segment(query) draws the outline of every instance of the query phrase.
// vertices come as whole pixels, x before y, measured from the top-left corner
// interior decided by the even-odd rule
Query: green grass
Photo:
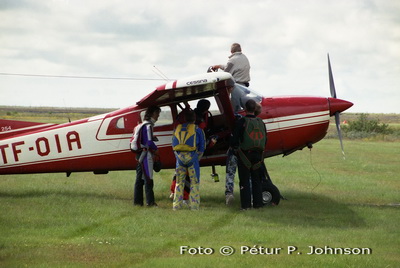
[[[224,167],[217,167],[221,182],[215,183],[210,179],[211,167],[202,168],[201,194],[202,199],[200,212],[185,210],[174,212],[168,196],[173,170],[164,170],[155,175],[155,191],[158,208],[132,207],[132,196],[135,171],[112,172],[107,175],[95,175],[88,173],[73,173],[69,179],[62,174],[9,175],[0,177],[0,267],[397,267],[400,262],[399,224],[400,218],[399,210],[400,168],[398,154],[400,150],[400,143],[352,141],[345,141],[346,160],[342,159],[339,141],[328,139],[317,144],[311,152],[306,149],[284,158],[278,156],[266,160],[271,177],[286,198],[279,206],[243,212],[239,211],[239,199],[237,183],[234,207],[226,207],[224,203]],[[308,255],[309,247],[371,248],[372,255]],[[240,254],[240,247],[257,245],[266,248],[281,248],[280,254],[262,255]],[[216,251],[211,255],[200,255],[180,254],[180,246],[212,248]],[[237,251],[231,256],[222,256],[218,250],[223,246],[233,246]],[[302,254],[288,254],[288,246],[296,246]]]
[[[65,123],[76,120],[86,118],[116,110],[117,109],[105,108],[79,108],[45,107],[32,107],[10,106],[0,106],[0,119],[17,120],[35,122],[50,123],[54,123],[58,124]]]

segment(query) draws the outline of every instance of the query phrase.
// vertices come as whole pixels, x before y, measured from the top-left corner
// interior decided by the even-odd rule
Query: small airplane
[[[216,145],[205,152],[200,164],[206,166],[225,165],[230,136],[237,116],[245,114],[244,110],[234,111],[226,84],[230,80],[234,81],[230,73],[223,72],[210,72],[183,79],[172,81],[160,86],[132,106],[96,116],[62,124],[49,124],[0,119],[0,175],[7,174],[51,173],[64,172],[69,176],[74,172],[93,172],[97,174],[105,174],[111,171],[136,169],[135,154],[131,152],[129,143],[135,126],[141,123],[146,108],[152,105],[161,106],[162,112],[154,128],[163,168],[175,168],[175,158],[171,146],[173,127],[179,113],[200,99],[209,99],[212,105],[210,133],[218,137]],[[336,98],[336,94],[330,62],[328,54],[328,62],[331,97],[289,96],[264,97],[248,88],[235,84],[248,98],[255,98],[262,106],[261,117],[268,131],[268,140],[264,154],[265,158],[283,154],[285,156],[314,144],[323,139],[327,132],[331,115],[335,116],[339,137],[343,151],[339,114],[352,106],[351,102]]]

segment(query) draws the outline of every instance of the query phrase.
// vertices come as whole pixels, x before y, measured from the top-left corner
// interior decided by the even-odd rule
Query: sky
[[[251,76],[250,87],[265,96],[301,95],[330,97],[327,57],[329,52],[334,75],[337,97],[355,103],[347,112],[358,113],[400,113],[400,1],[386,0],[337,0],[333,1],[311,0],[254,0],[250,1],[168,0],[127,1],[85,0],[0,0],[0,105],[17,106],[84,107],[121,108],[133,105],[168,79],[173,80],[204,73],[210,65],[225,64],[229,57],[231,44],[237,42],[241,44],[243,52],[249,59],[251,66]]]

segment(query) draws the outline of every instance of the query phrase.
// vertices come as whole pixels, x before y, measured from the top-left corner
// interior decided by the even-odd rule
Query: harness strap
[[[260,168],[262,164],[262,160],[254,164],[252,164],[245,154],[242,149],[239,148],[238,153],[239,151],[239,156],[246,168],[250,170],[250,169],[255,170],[259,169]]]

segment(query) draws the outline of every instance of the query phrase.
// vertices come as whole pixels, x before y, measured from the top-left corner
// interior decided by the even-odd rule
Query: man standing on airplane
[[[248,59],[242,52],[241,46],[237,43],[233,43],[231,46],[231,54],[228,61],[226,65],[215,65],[211,67],[215,71],[221,69],[227,72],[231,73],[236,83],[243,85],[247,87],[249,86],[250,76],[250,64]]]

